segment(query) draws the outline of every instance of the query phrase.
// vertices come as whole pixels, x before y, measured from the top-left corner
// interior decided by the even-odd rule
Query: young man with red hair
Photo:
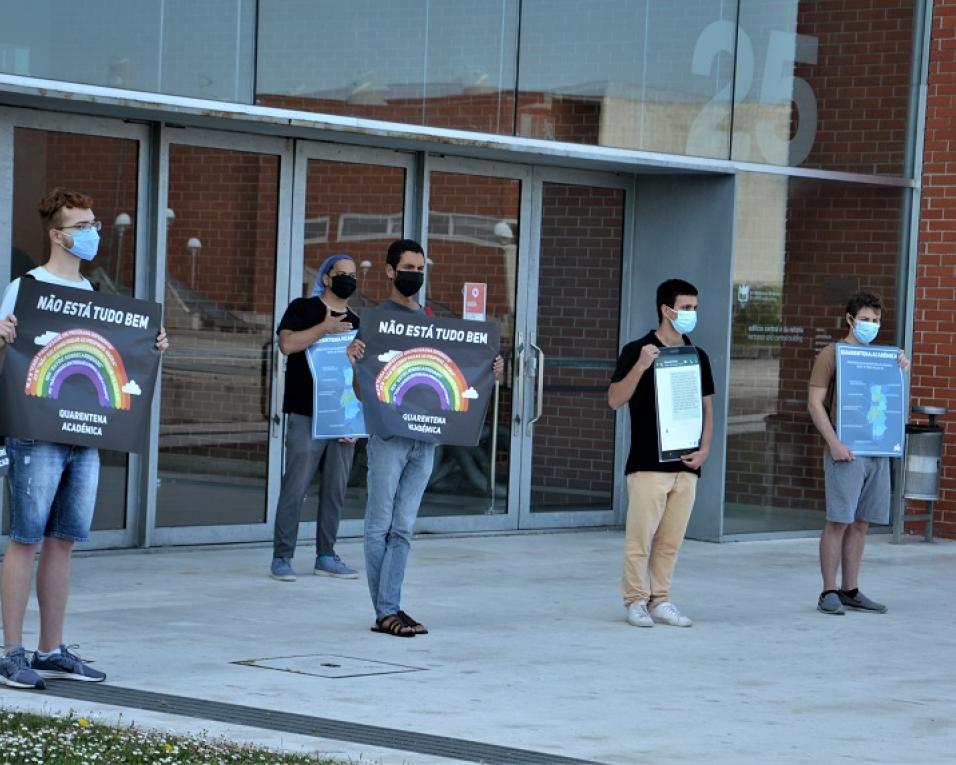
[[[17,688],[44,688],[44,678],[67,679],[97,682],[105,679],[105,673],[88,666],[65,646],[63,631],[70,576],[70,558],[74,544],[89,539],[99,476],[99,454],[96,448],[8,437],[6,443],[10,459],[9,478],[11,491],[10,532],[0,579],[4,649],[0,659],[0,683]],[[84,194],[56,187],[39,203],[39,212],[50,241],[49,262],[28,272],[25,278],[83,290],[94,290],[93,286],[80,272],[81,262],[93,260],[98,249],[100,224],[92,214],[92,199]],[[29,660],[22,642],[23,623],[32,580],[35,554],[42,541],[36,584],[40,613],[40,636],[37,650]],[[21,281],[19,277],[8,285],[0,302],[0,370],[7,345],[15,341],[17,320],[13,313]],[[169,348],[164,329],[160,328],[155,347],[161,352]]]

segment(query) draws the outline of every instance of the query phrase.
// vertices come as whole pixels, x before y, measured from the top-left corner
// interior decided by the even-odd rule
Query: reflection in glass
[[[157,526],[257,523],[265,522],[267,468],[274,343],[273,333],[279,157],[199,147],[172,145],[169,160],[169,205],[176,215],[167,231],[165,323],[172,340],[162,366],[162,398],[157,505]]]
[[[917,3],[912,0],[874,0],[863,7],[847,2],[819,2],[815,0],[741,0],[735,88],[733,158],[739,160],[898,176],[903,170],[906,125],[909,106],[914,15]]]
[[[0,39],[0,72],[126,89],[174,94],[206,99],[249,103],[252,97],[256,4],[255,0],[205,0],[200,4],[187,0],[101,0],[94,5],[59,0],[3,4],[3,35]]]
[[[607,388],[617,357],[625,194],[623,190],[547,183],[543,186],[538,302],[537,343],[545,354],[544,400],[541,404],[542,417],[534,426],[531,496],[532,512],[584,509],[599,510],[611,509],[614,481],[615,414],[607,404]]]
[[[308,161],[305,212],[302,286],[299,295],[306,296],[311,293],[319,267],[328,256],[339,253],[350,255],[357,265],[357,290],[348,303],[361,318],[363,309],[377,305],[388,296],[388,283],[385,277],[385,256],[389,243],[403,236],[403,215],[405,200],[405,172],[403,168],[340,162],[313,159]],[[357,442],[342,519],[364,519],[367,496],[366,487],[367,461],[364,438]],[[302,521],[315,521],[318,506],[319,486],[318,477],[313,477],[303,508]]]
[[[729,404],[724,529],[725,534],[816,529],[822,526],[825,513],[822,466],[823,444],[806,411],[808,378],[816,353],[827,344],[845,337],[844,308],[850,294],[863,288],[880,296],[884,305],[880,343],[897,343],[894,335],[902,201],[902,190],[746,173],[739,178],[738,193]]]
[[[462,317],[465,281],[487,283],[487,319],[501,326],[501,352],[509,369],[514,347],[514,323],[521,184],[519,180],[433,171],[430,175],[428,240],[425,246],[428,259],[427,282],[427,304],[437,316]],[[494,402],[489,406],[484,429],[476,447],[444,446],[436,450],[434,471],[422,507],[423,515],[456,515],[506,512],[510,460],[511,396],[510,381],[507,374],[498,391],[497,422]]]
[[[100,245],[95,260],[81,263],[81,272],[104,293],[131,295],[133,291],[135,258],[135,223],[137,212],[138,158],[139,144],[134,140],[72,133],[16,128],[14,132],[14,178],[11,280],[48,261],[50,244],[37,212],[37,203],[52,187],[61,186],[85,193],[93,198],[93,213],[103,222]],[[121,529],[126,527],[126,494],[128,454],[101,450],[101,469],[93,526],[94,530]]]
[[[344,3],[333,0],[259,0],[259,16],[256,103],[333,114],[341,114],[406,123],[508,134],[513,133],[518,0],[477,3],[466,0],[403,0],[387,3],[365,0]]]
[[[692,2],[668,3],[649,0],[606,0],[596,3],[579,0],[525,0],[521,6],[521,35],[517,135],[580,143],[722,158],[729,157],[736,3]]]

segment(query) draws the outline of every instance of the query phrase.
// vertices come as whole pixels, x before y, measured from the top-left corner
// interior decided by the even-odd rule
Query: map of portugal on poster
[[[836,424],[837,436],[855,455],[902,457],[905,431],[905,378],[898,362],[899,348],[887,346],[869,346],[841,343],[836,345],[836,391],[835,404],[837,412]]]
[[[161,307],[155,303],[22,279],[14,312],[18,321],[16,342],[6,347],[0,382],[0,435],[139,453],[146,447],[151,402],[161,354],[154,345],[160,327]]]
[[[369,433],[380,436],[401,436],[430,443],[473,446],[478,443],[494,384],[492,366],[499,349],[499,326],[494,323],[438,318],[419,313],[375,309],[362,314],[361,338],[366,344],[365,354],[357,368],[367,429]]]
[[[358,333],[353,331],[324,336],[306,349],[306,356],[313,378],[313,400],[312,439],[363,438],[367,436],[361,404],[353,389],[353,371],[345,350]]]

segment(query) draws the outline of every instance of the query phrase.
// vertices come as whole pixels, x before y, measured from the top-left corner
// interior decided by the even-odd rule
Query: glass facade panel
[[[275,156],[172,144],[169,153],[169,205],[174,214],[167,232],[165,322],[172,344],[163,361],[157,509],[157,526],[172,526],[257,523],[265,522],[270,410],[273,370],[279,158]]]
[[[845,337],[844,307],[851,294],[863,288],[880,296],[884,305],[879,343],[896,344],[897,292],[904,192],[898,189],[744,173],[738,181],[734,284],[724,529],[725,534],[821,529],[824,521],[823,444],[806,410],[809,375],[816,353],[827,344]]]
[[[255,34],[256,0],[205,0],[201,4],[185,0],[102,0],[94,4],[70,2],[66,0],[36,0],[28,3],[4,3],[0,40],[0,71],[12,74],[216,100],[248,103],[252,100]]]
[[[365,0],[344,3],[333,0],[260,0],[256,102],[266,105],[424,125],[508,134],[513,133],[518,0],[476,3],[465,0],[397,0],[387,3]]]
[[[910,95],[909,82],[913,56],[915,0],[869,0],[865,2],[804,0],[741,0],[735,92],[733,159],[873,174],[900,175],[904,169],[905,134]]]
[[[131,295],[134,282],[135,250],[135,224],[137,216],[138,142],[133,140],[62,132],[17,128],[14,132],[14,175],[12,251],[10,280],[48,261],[50,244],[37,212],[37,202],[53,187],[62,186],[85,193],[93,198],[93,212],[103,223],[100,246],[95,260],[81,264],[81,272],[106,293]],[[126,494],[128,457],[126,453],[100,450],[101,470],[93,526],[94,530],[126,528]]]
[[[723,158],[729,157],[736,3],[710,0],[686,0],[679,3],[642,0],[526,0],[522,4],[517,133],[523,136],[616,147]]]

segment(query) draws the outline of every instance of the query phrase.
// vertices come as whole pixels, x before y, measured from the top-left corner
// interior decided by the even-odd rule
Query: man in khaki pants
[[[652,366],[662,347],[693,345],[687,335],[697,326],[698,290],[685,280],[671,279],[658,286],[656,298],[659,326],[623,348],[609,386],[608,403],[615,411],[625,404],[629,407],[632,443],[626,469],[629,499],[622,590],[628,623],[634,626],[651,627],[658,623],[689,628],[693,624],[670,600],[669,590],[677,558],[693,506],[700,467],[709,455],[713,428],[712,401],[714,386],[709,359],[703,350],[696,348],[700,360],[703,425],[699,449],[674,461],[661,462],[658,449],[656,393]]]

